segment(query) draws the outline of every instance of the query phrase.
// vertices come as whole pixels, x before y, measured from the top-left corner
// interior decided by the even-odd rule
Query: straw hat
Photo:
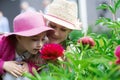
[[[76,14],[78,14],[77,9],[78,11],[77,6],[77,4],[76,3],[72,1],[62,0],[55,0],[49,5],[48,5],[46,13],[44,16],[46,19],[55,23],[63,26],[70,29],[81,30],[81,22],[79,22],[79,20],[77,18],[78,15]]]
[[[46,26],[45,23],[44,18],[42,13],[36,12],[24,12],[26,13],[22,13],[15,17],[13,22],[13,26],[14,32],[8,34],[9,37],[9,35],[13,35],[28,36],[33,36],[41,33],[45,31],[52,30],[54,29],[51,28]]]

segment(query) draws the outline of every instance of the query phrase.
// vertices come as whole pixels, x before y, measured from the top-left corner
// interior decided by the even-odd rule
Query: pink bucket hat
[[[47,20],[63,26],[69,29],[77,30],[81,30],[81,25],[82,27],[81,22],[80,23],[78,17],[77,19],[78,13],[77,4],[75,2],[66,0],[55,0],[50,4],[48,5],[46,9],[47,9],[46,12],[46,14],[44,16]]]
[[[22,13],[15,17],[13,22],[13,26],[14,32],[8,34],[9,37],[9,35],[13,35],[28,36],[33,36],[41,33],[45,31],[52,30],[54,29],[51,28],[46,26],[44,18],[42,13],[36,12],[24,12],[26,13]]]

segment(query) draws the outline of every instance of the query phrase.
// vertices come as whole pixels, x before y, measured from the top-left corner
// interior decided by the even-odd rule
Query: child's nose
[[[56,29],[54,34],[57,36],[59,36],[59,31],[57,30]]]
[[[43,42],[40,41],[37,46],[40,48],[43,46]]]

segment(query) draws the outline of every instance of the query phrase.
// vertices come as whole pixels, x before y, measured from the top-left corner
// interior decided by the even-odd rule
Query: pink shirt
[[[10,61],[14,60],[15,56],[15,44],[14,37],[7,37],[4,35],[0,35],[0,74],[2,74],[6,71],[3,70],[3,65],[5,61]],[[29,72],[33,73],[32,72],[32,67],[36,67],[35,64],[29,62],[28,64],[29,68]]]

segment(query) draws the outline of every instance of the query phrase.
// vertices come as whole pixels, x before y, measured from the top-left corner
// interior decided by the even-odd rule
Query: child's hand
[[[22,66],[23,72],[29,72],[29,68],[27,63],[25,62],[21,62]]]
[[[3,68],[3,69],[11,74],[16,77],[21,76],[22,76],[23,72],[23,70],[21,66],[17,64],[19,64],[19,62],[13,61],[6,61],[5,63],[4,61]]]

